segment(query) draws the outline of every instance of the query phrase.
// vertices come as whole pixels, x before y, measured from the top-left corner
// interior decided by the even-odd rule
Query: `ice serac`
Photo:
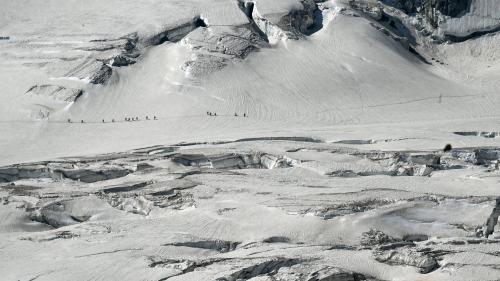
[[[285,156],[277,156],[264,153],[254,152],[256,153],[228,154],[217,154],[213,155],[193,154],[178,154],[173,157],[173,161],[182,165],[202,168],[225,169],[249,169],[262,168],[269,169],[289,167],[298,162]]]
[[[471,0],[382,0],[382,2],[395,7],[404,11],[409,14],[414,13],[421,11],[430,19],[428,20],[433,20],[436,15],[442,15],[452,17],[458,17],[462,15],[470,9],[470,6],[473,1]]]
[[[33,97],[47,98],[54,101],[59,102],[64,102],[68,103],[70,102],[74,102],[83,94],[83,90],[81,89],[70,88],[56,85],[36,85],[29,89],[29,90],[25,93]]]
[[[195,29],[199,27],[205,27],[206,24],[201,17],[196,17],[191,20],[184,22],[176,24],[166,26],[160,31],[151,35],[145,37],[141,40],[144,45],[159,45],[163,43],[168,41],[173,42],[177,42],[181,40],[189,33]]]
[[[314,28],[318,23],[319,14],[321,13],[316,2],[321,2],[313,0],[290,1],[289,5],[279,7],[279,5],[274,6],[265,1],[240,0],[240,6],[247,16],[259,31],[266,36],[272,44],[282,39],[298,39],[305,35],[311,34],[315,30]]]
[[[378,279],[362,274],[355,272],[350,271],[342,268],[333,267],[328,265],[324,265],[320,266],[308,264],[299,264],[289,268],[285,267],[280,270],[273,276],[271,276],[264,280],[268,281],[275,280],[293,280],[316,281],[359,281],[363,280],[368,281],[377,281]]]
[[[28,91],[31,96],[48,97],[53,101],[75,102],[83,93],[83,89],[91,88],[95,85],[106,85],[110,83],[112,77],[118,78],[118,72],[113,69],[134,65],[149,47],[160,45],[166,42],[177,42],[184,38],[187,34],[199,27],[207,24],[199,16],[176,23],[169,24],[158,29],[140,33],[136,31],[117,38],[110,38],[94,39],[74,48],[79,52],[86,52],[86,56],[76,59],[63,60],[49,63],[48,73],[58,82],[51,81],[32,86]],[[46,118],[54,111],[62,109],[47,102],[35,102],[35,110],[41,118]]]
[[[407,265],[419,268],[420,272],[424,274],[439,268],[438,262],[434,256],[428,254],[424,251],[417,248],[413,240],[421,241],[423,236],[424,241],[427,237],[420,235],[409,235],[401,239],[394,238],[378,230],[372,229],[371,230],[362,234],[361,241],[361,247],[374,249],[372,253],[375,259],[379,262],[391,265]]]
[[[33,178],[45,178],[49,177],[49,172],[45,165],[35,164],[29,165],[19,165],[4,167],[0,168],[0,182],[12,182],[20,179]]]
[[[188,74],[193,77],[201,76],[222,68],[227,65],[230,61],[242,59],[246,57],[252,52],[267,46],[267,42],[248,25],[230,27],[226,26],[201,27],[191,32],[182,40],[182,44],[193,52],[191,59],[187,61],[183,67]]]
[[[459,43],[488,34],[496,34],[500,29],[500,7],[496,0],[459,0],[455,1],[441,0],[384,0],[380,1],[366,0],[354,0],[349,2],[352,8],[362,11],[365,15],[374,19],[386,29],[398,37],[404,38],[405,45],[425,58],[440,56],[440,52],[436,50],[443,50],[442,43]],[[439,58],[435,61],[442,63]]]
[[[31,112],[31,116],[36,119],[46,119],[54,112],[62,109],[78,100],[84,93],[83,89],[51,84],[43,84],[32,86],[26,93],[30,100],[33,104],[30,110]]]
[[[87,221],[94,215],[110,209],[109,205],[94,196],[81,199],[77,199],[63,200],[49,203],[42,207],[31,213],[30,217],[32,220],[47,224],[55,228],[76,224]]]
[[[440,36],[466,37],[476,32],[489,31],[494,31],[500,26],[500,9],[496,0],[491,0],[383,0],[382,2],[387,5],[399,9],[416,20],[425,19],[437,31]]]
[[[163,245],[165,246],[186,247],[202,249],[213,250],[222,253],[231,252],[229,251],[234,251],[241,242],[237,242],[220,240],[204,240],[200,241],[192,241],[167,244]]]
[[[376,279],[357,273],[348,271],[343,269],[331,267],[326,267],[312,273],[307,277],[306,281],[356,281],[360,280],[373,281],[377,281]]]
[[[90,83],[95,84],[103,84],[108,81],[112,74],[112,68],[103,61],[93,59],[89,60],[85,59],[85,60],[78,64],[63,76],[70,78],[73,78]]]
[[[73,167],[69,168],[63,167],[55,167],[51,169],[51,173],[53,177],[58,177],[59,175],[62,177],[87,183],[90,183],[123,177],[129,174],[131,170],[118,166],[114,165],[110,165],[104,168],[86,167]]]
[[[13,182],[22,179],[52,178],[57,180],[68,179],[79,181],[86,183],[90,183],[123,177],[132,172],[131,168],[113,164],[108,164],[103,167],[94,166],[83,163],[62,163],[40,162],[42,163],[26,164],[22,164],[4,167],[0,167],[0,182]]]
[[[379,245],[387,244],[391,243],[398,242],[398,239],[395,238],[388,235],[381,231],[375,229],[371,229],[367,232],[363,232],[360,242],[361,246],[369,248]]]
[[[98,273],[112,280],[125,280],[133,274],[135,280],[147,275],[149,280],[201,280],[304,281],[417,280],[421,279],[450,280],[489,280],[487,275],[497,277],[500,245],[497,233],[487,238],[472,236],[496,226],[500,200],[496,202],[498,173],[477,162],[476,153],[480,148],[471,147],[437,152],[433,149],[405,151],[375,150],[376,140],[364,141],[319,142],[314,139],[281,136],[277,141],[265,137],[206,143],[194,142],[175,145],[158,145],[116,153],[55,159],[49,161],[18,164],[0,168],[0,178],[5,177],[13,183],[0,184],[0,211],[2,215],[0,234],[9,239],[1,250],[15,262],[30,262],[35,266],[8,269],[16,275],[37,276],[39,268],[53,269],[53,265],[46,262],[47,248],[51,249],[50,256],[65,261],[63,277],[51,276],[50,280],[65,280],[76,272],[90,272],[81,278],[92,279],[95,267],[104,266]],[[385,168],[430,166],[436,174],[428,178],[404,179],[396,176],[365,173],[375,163]],[[356,179],[334,176],[325,176],[323,171],[341,171],[346,168],[359,172]],[[106,180],[100,174],[114,169],[119,176],[124,169],[130,170],[128,175]],[[123,264],[116,260],[137,260],[133,271],[122,273]],[[469,166],[446,169],[452,160]],[[67,179],[63,172],[69,177],[71,171],[79,181]],[[485,228],[475,229],[489,218]],[[99,181],[85,183],[93,178]]]
[[[277,272],[280,268],[292,266],[301,262],[297,259],[276,258],[246,267],[234,272],[227,276],[216,279],[216,281],[228,281],[247,280],[256,277],[260,275],[270,274],[274,272]]]
[[[411,248],[406,247],[402,248],[399,248],[395,250],[375,250],[373,254],[376,260],[380,262],[389,264],[394,265],[407,265],[414,266],[420,269],[420,273],[428,273],[438,268],[439,266],[438,262],[434,257],[428,256]]]

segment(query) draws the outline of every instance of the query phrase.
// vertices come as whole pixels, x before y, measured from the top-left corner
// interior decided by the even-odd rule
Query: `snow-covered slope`
[[[332,1],[312,5],[294,1],[256,1],[252,6],[253,12],[245,14],[250,3],[230,1],[218,1],[209,5],[202,1],[164,2],[115,2],[97,3],[65,2],[59,5],[57,0],[38,8],[37,2],[27,1],[6,4],[1,32],[11,38],[0,41],[2,61],[2,127],[1,145],[6,154],[16,159],[37,159],[39,155],[51,156],[136,147],[169,141],[202,140],[251,135],[253,130],[284,132],[283,128],[296,129],[304,134],[315,128],[345,124],[366,124],[487,118],[496,117],[499,99],[496,93],[496,60],[493,37],[442,46],[437,49],[448,64],[425,64],[405,47],[395,35],[370,18],[362,17],[348,5]],[[158,122],[122,123],[128,117],[139,117],[143,120],[157,115]],[[26,153],[17,153],[18,142],[25,142]],[[216,120],[205,115],[207,111],[216,112],[221,118]],[[249,115],[248,119],[232,118],[234,113]],[[107,134],[110,140],[93,136]],[[476,52],[474,56],[467,55],[468,50]],[[118,137],[123,145],[115,144]]]
[[[499,4],[491,0],[448,1],[392,0],[107,0],[20,0],[1,3],[0,17],[0,280],[215,280],[219,281],[438,280],[496,280],[500,275],[499,189],[500,119]]]

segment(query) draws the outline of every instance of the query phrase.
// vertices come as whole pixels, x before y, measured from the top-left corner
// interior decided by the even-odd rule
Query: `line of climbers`
[[[213,112],[213,113],[209,111],[208,111],[205,113],[209,116],[217,116],[217,113]],[[236,117],[240,116],[235,112],[234,115]],[[245,113],[244,112],[243,117],[247,117],[247,114]]]
[[[126,117],[125,116],[124,121],[129,122],[136,121],[140,121],[139,117]],[[145,120],[147,121],[151,120],[148,115],[147,117],[146,115]],[[68,118],[67,121],[68,123],[72,123],[72,120]],[[159,119],[155,116],[154,115],[153,120],[157,120]],[[114,123],[116,122],[115,119],[111,119],[111,122]],[[82,119],[80,122],[81,123],[85,123],[85,120]],[[106,120],[104,119],[102,119],[102,123],[106,123]]]
[[[142,120],[138,118],[140,117],[126,117],[125,116],[124,121],[129,122],[136,121],[140,121]],[[205,113],[209,116],[217,116],[217,113],[208,111]],[[145,120],[147,121],[151,120],[148,115],[147,117],[146,115]],[[155,116],[154,115],[152,120],[157,120],[159,119]],[[72,120],[68,118],[67,121],[68,123],[72,123]],[[235,111],[234,116],[234,117],[238,117],[239,116]],[[247,117],[247,113],[243,113],[243,117]],[[85,120],[81,119],[80,123],[85,123]],[[106,123],[106,119],[102,119],[102,123]],[[111,119],[111,122],[114,123],[116,122],[115,119]]]
[[[132,117],[133,118],[128,117],[128,119],[126,116],[125,121],[140,121],[139,117],[134,117],[136,118]],[[147,121],[151,120],[147,115],[145,118],[146,122]],[[154,115],[153,120],[158,120],[156,116],[155,117]]]

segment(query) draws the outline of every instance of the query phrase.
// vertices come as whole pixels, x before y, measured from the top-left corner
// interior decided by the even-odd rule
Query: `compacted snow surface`
[[[252,1],[220,0],[152,1],[4,0],[0,10],[0,280],[289,280],[312,281],[345,280],[500,280],[500,234],[497,222],[500,211],[500,120],[499,5],[494,1],[471,1],[467,10],[457,16],[440,15],[440,26],[425,34],[427,25],[405,37],[403,31],[422,24],[418,14],[404,14],[393,1],[367,1],[259,0]]]

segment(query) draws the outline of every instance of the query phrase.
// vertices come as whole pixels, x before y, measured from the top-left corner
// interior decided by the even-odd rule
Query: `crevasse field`
[[[500,169],[500,2],[493,0],[350,0],[106,0],[0,0],[0,280],[106,280],[323,281],[393,280],[500,280]]]

